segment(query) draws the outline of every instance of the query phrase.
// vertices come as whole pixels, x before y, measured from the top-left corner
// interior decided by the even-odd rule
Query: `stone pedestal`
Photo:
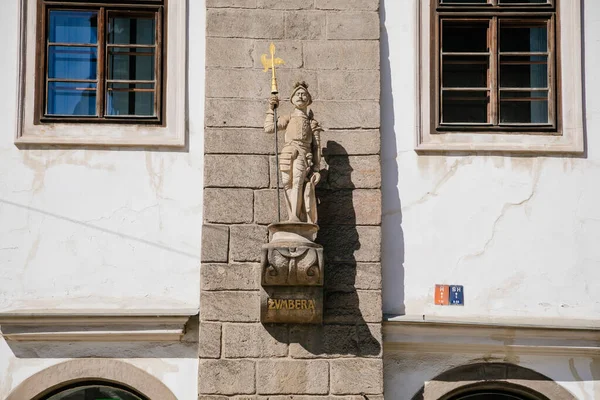
[[[261,323],[275,323],[318,324],[322,323],[323,309],[323,292],[324,272],[323,247],[313,242],[319,227],[314,224],[295,222],[282,222],[269,225],[270,241],[262,247],[261,268]]]

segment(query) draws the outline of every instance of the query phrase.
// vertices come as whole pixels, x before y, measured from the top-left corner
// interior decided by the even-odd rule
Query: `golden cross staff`
[[[278,90],[276,76],[276,65],[284,64],[284,60],[280,58],[275,58],[275,46],[272,42],[269,47],[271,58],[267,60],[267,54],[262,54],[261,61],[264,68],[264,72],[268,72],[269,68],[272,70],[271,89],[271,94],[275,96],[278,94]],[[278,134],[277,130],[278,126],[277,107],[276,103],[273,110],[274,112],[274,125],[275,147],[276,164],[277,186],[277,220],[281,222],[280,189],[280,174],[279,165],[278,142]]]

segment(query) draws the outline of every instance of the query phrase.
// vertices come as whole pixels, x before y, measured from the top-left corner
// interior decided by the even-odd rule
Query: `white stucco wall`
[[[202,208],[204,61],[204,1],[195,1],[190,3],[189,90],[189,149],[184,151],[146,151],[142,149],[41,148],[24,150],[14,146],[16,105],[18,15],[18,0],[4,1],[0,22],[4,54],[0,61],[0,85],[3,95],[0,101],[0,119],[3,123],[0,146],[0,311],[31,308],[108,309],[197,308],[199,300],[199,272],[201,240]],[[184,60],[169,60],[171,64]]]
[[[3,54],[0,58],[0,119],[2,126],[0,137],[0,312],[19,310],[99,310],[198,309],[202,213],[203,162],[204,44],[205,5],[203,0],[189,1],[189,149],[177,152],[136,149],[50,148],[20,149],[14,146],[17,80],[18,0],[2,1],[0,17],[0,35],[3,45]],[[162,380],[181,399],[197,398],[197,353],[193,351],[170,355],[167,347],[158,353],[154,352],[155,344],[149,344],[146,356],[136,343],[136,352],[141,358],[127,360]],[[59,353],[34,357],[17,357],[7,343],[0,339],[0,395],[1,399],[28,376],[62,360]],[[90,344],[100,354],[114,344]],[[175,64],[183,60],[168,60]]]
[[[383,241],[384,313],[394,314],[447,316],[455,318],[485,316],[557,319],[597,319],[600,314],[600,248],[597,244],[600,233],[600,138],[596,133],[600,130],[600,99],[595,95],[600,89],[600,81],[594,77],[600,58],[599,46],[600,42],[600,2],[584,1],[584,41],[585,115],[588,151],[586,157],[485,155],[454,154],[438,155],[419,155],[414,152],[416,121],[416,0],[383,0],[382,63],[382,124],[384,192]],[[434,284],[464,284],[465,307],[434,306]]]

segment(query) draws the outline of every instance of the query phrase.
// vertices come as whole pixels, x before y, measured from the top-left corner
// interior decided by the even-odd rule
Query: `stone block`
[[[257,362],[257,388],[259,394],[327,394],[329,390],[329,366],[327,361],[319,360],[302,361],[296,360],[261,360]]]
[[[262,245],[268,241],[268,234],[266,226],[256,225],[235,225],[230,227],[230,256],[232,261],[243,262],[260,262],[261,258],[261,251]]]
[[[254,61],[252,55],[254,44],[254,40],[230,38],[209,38],[206,38],[206,67],[226,67],[230,68],[237,67],[252,67]]]
[[[277,221],[277,191],[273,189],[267,189],[265,190],[256,190],[254,193],[254,223],[267,225]],[[287,220],[287,214],[283,189],[280,192],[280,216],[282,221]]]
[[[280,56],[284,59],[285,63],[277,67],[279,73],[286,69],[291,69],[299,73],[306,73],[306,70],[296,71],[303,66],[302,46],[302,42],[298,41],[284,40],[286,41],[276,41],[256,40],[255,43],[253,56],[254,60],[254,66],[262,70],[263,66],[261,60],[261,55],[266,53],[269,57],[269,48],[271,41],[276,47],[276,56]],[[286,86],[280,84],[280,89],[285,93]]]
[[[229,244],[229,229],[227,226],[217,225],[211,225],[205,224],[202,228],[202,241],[201,262],[228,262]]]
[[[364,100],[360,101],[315,101],[312,106],[316,119],[327,129],[378,129],[380,125],[380,107],[378,102],[374,101]]]
[[[313,9],[313,2],[305,0],[258,0],[258,8],[275,9],[294,10],[298,10]]]
[[[201,297],[200,317],[202,321],[242,322],[258,322],[260,313],[260,295],[258,291],[201,291]]]
[[[287,39],[300,40],[317,40],[325,38],[327,25],[326,14],[324,11],[294,11],[285,14],[285,36]]]
[[[328,166],[328,170],[327,177],[320,186],[321,189],[349,189],[354,188],[361,189],[379,189],[381,186],[381,171],[380,158],[377,154],[372,156],[326,156],[325,160]]]
[[[379,45],[379,41],[364,40],[360,41],[339,41],[314,41],[304,42],[303,48],[304,66],[307,69],[334,70],[378,70],[380,65]]]
[[[328,13],[327,18],[327,38],[331,40],[347,39],[379,39],[380,35],[380,25],[379,14],[376,12],[343,12],[341,13]]]
[[[356,10],[377,11],[379,8],[379,4],[380,0],[315,0],[315,8],[319,9],[330,10]]]
[[[254,69],[212,69],[210,68],[206,70],[206,86],[205,93],[207,98],[236,98],[265,99],[265,104],[264,109],[267,109],[266,99],[270,96],[270,88],[268,76],[262,70]]]
[[[215,9],[207,9],[207,36],[243,38],[254,38],[277,39],[283,38],[284,32],[284,19],[282,11],[241,9]]]
[[[234,98],[263,99],[264,108],[260,111],[264,123],[264,115],[268,107],[267,100],[270,96],[270,75],[265,73],[262,69],[207,69],[206,74],[206,96],[209,98]],[[315,84],[310,87],[313,97],[318,96],[317,79],[317,73],[313,71],[282,69],[277,75],[279,87],[284,96],[290,92],[295,82],[303,80]]]
[[[222,7],[227,8],[256,8],[257,0],[206,0],[206,8],[218,8]]]
[[[206,222],[221,223],[248,223],[252,222],[253,214],[253,191],[250,189],[233,189],[207,188],[204,192],[204,218]]]
[[[324,306],[324,322],[334,324],[358,324],[366,322],[371,323],[377,323],[382,321],[382,305],[381,292],[377,290],[371,291],[358,290],[354,292],[326,292],[326,300]]]
[[[288,395],[282,395],[280,396],[258,396],[255,400],[365,400],[365,397],[361,395],[349,396],[320,396]],[[378,396],[373,397],[369,396],[368,400],[383,400],[383,396],[380,397]],[[234,400],[247,400],[244,398],[237,398]],[[221,400],[220,398],[216,400]]]
[[[201,265],[201,290],[258,290],[260,287],[260,264],[205,264]]]
[[[255,362],[247,360],[229,360],[221,359],[219,360],[200,360],[199,365],[199,393],[204,394],[220,394],[224,395],[247,394],[251,394],[255,392]]]
[[[277,326],[264,326],[261,324],[226,324],[223,329],[223,344],[224,342],[223,356],[229,358],[257,358],[286,357],[288,349],[288,338],[287,327],[283,325]]]
[[[379,130],[352,130],[348,131],[338,130],[333,131],[324,131],[321,135],[321,145],[324,156],[338,155],[371,155],[380,154],[380,134]]]
[[[226,187],[265,188],[269,186],[269,172],[268,157],[259,155],[206,155],[204,161],[204,179],[205,187]]]
[[[323,245],[326,264],[330,262],[379,262],[381,257],[381,228],[376,226],[357,226],[331,225],[321,225],[316,242]]]
[[[366,71],[319,71],[319,100],[380,100],[380,74],[378,70]]]
[[[290,356],[294,358],[327,358],[350,357],[360,356],[363,357],[380,357],[382,350],[382,344],[381,330],[377,331],[378,325],[323,325],[318,327],[297,325],[290,328]]]
[[[205,153],[210,154],[274,154],[274,139],[272,134],[267,134],[261,129],[235,128],[222,129],[218,128],[205,129],[204,144]],[[283,143],[283,131],[280,134],[280,142]]]
[[[199,358],[220,358],[221,354],[221,323],[211,323],[201,322],[199,329]]]
[[[353,394],[357,393],[378,395],[383,393],[383,361],[379,359],[340,359],[336,360],[331,360],[331,393],[336,394]]]
[[[325,225],[342,225],[346,224],[353,225],[381,225],[381,194],[379,190],[373,189],[357,189],[355,190],[320,190],[316,193],[319,199],[318,213],[319,211],[319,223]]]
[[[327,270],[325,276],[325,289],[332,291],[354,291],[355,289],[378,290],[382,288],[382,277],[381,264],[377,263],[332,263],[327,263]]]
[[[230,99],[221,99],[207,98],[205,101],[205,121],[206,127],[247,127],[264,128],[265,113],[267,109],[266,100]]]

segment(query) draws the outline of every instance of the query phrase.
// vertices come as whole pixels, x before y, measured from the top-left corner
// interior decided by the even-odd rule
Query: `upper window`
[[[150,121],[159,121],[161,106],[161,71],[162,3],[154,1],[145,3],[109,2],[87,6],[74,2],[41,0],[43,17],[39,19],[43,48],[40,54],[37,97],[40,110],[39,121],[73,120],[86,121],[110,121],[121,120],[133,122]]]
[[[420,128],[417,144],[417,150],[504,151],[529,152],[533,151],[556,152],[583,152],[583,122],[581,56],[581,0],[423,0],[421,4],[420,53]]]
[[[507,130],[555,131],[557,121],[555,72],[556,64],[554,36],[555,10],[549,0],[496,0],[492,3],[484,0],[440,0],[437,9],[438,36],[436,53],[439,57],[437,82],[438,129],[453,130],[477,129],[490,131]]]
[[[187,123],[187,45],[188,29],[187,0],[22,0],[20,12],[20,54],[16,144],[29,144],[156,146],[184,147],[186,143]]]

